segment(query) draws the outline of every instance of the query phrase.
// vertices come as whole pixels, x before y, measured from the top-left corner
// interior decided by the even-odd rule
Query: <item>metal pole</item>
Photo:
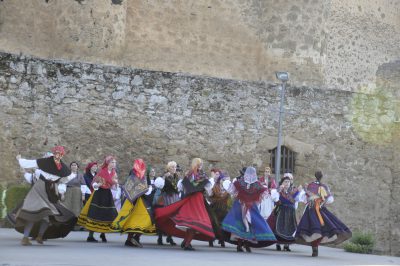
[[[286,81],[283,81],[282,84],[281,88],[280,101],[279,123],[278,136],[278,141],[275,158],[275,178],[277,183],[277,185],[280,180],[281,157],[281,152],[282,136],[281,138],[282,132],[282,122],[284,111],[284,101],[285,93]]]

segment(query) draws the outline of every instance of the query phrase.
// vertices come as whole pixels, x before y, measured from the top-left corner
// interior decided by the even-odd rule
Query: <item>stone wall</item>
[[[233,178],[242,166],[254,164],[260,169],[270,162],[268,150],[276,146],[279,92],[277,84],[264,82],[250,82],[164,72],[64,61],[44,60],[32,57],[0,53],[0,182],[14,182],[22,178],[14,155],[19,153],[28,158],[37,158],[57,143],[66,146],[69,151],[65,158],[66,163],[75,159],[83,165],[92,160],[100,160],[107,154],[117,155],[122,177],[126,176],[134,158],[142,157],[160,172],[168,160],[175,160],[187,169],[193,156],[204,158],[206,170],[213,166],[227,169]],[[289,85],[285,105],[289,111],[284,120],[284,144],[297,153],[295,175],[297,184],[312,181],[313,172],[317,169],[322,169],[326,175],[325,182],[331,186],[336,198],[335,204],[330,207],[352,230],[361,229],[373,232],[377,239],[377,251],[399,255],[400,219],[399,199],[400,191],[399,167],[398,163],[399,133],[398,90],[400,61],[382,66],[378,73],[378,86],[384,89],[362,93]]]
[[[352,0],[310,0],[294,1],[272,0],[177,1],[107,0],[6,0],[0,2],[0,50],[5,52],[29,54],[43,58],[62,59],[172,72],[178,72],[241,80],[274,80],[274,73],[277,69],[290,71],[292,83],[298,86],[314,86],[352,91],[357,91],[363,88],[375,88],[376,72],[383,64],[400,59],[400,1]]]

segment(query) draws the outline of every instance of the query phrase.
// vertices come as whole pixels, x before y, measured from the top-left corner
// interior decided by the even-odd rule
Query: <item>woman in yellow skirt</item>
[[[145,177],[146,165],[142,159],[135,159],[133,168],[130,172],[130,174],[123,188],[123,192],[126,197],[126,199],[121,210],[112,225],[113,229],[117,230],[123,233],[128,233],[127,239],[125,242],[125,246],[142,247],[140,241],[140,237],[142,234],[151,235],[156,235],[156,230],[153,219],[151,217],[151,204],[148,204],[145,198],[146,196],[151,194],[152,190],[152,186],[147,181]]]
[[[83,208],[78,218],[78,224],[90,231],[88,239],[88,242],[98,242],[96,241],[89,241],[93,236],[93,232],[105,233],[112,232],[116,232],[111,227],[113,221],[117,217],[118,213],[115,207],[111,189],[112,186],[117,184],[117,175],[115,170],[116,164],[116,159],[112,156],[107,156],[105,159],[100,171],[94,178],[92,184],[94,191]],[[105,236],[101,238],[103,242],[107,242]]]

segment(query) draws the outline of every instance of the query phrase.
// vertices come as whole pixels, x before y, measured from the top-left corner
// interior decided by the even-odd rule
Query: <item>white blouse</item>
[[[61,183],[67,183],[77,176],[77,174],[73,173],[72,173],[68,176],[61,178],[59,176],[48,173],[42,170],[40,170],[40,173],[46,180],[55,181],[58,179],[60,179],[58,182]],[[39,168],[36,160],[33,160],[23,159],[22,158],[18,160],[21,167],[25,169],[28,168]]]

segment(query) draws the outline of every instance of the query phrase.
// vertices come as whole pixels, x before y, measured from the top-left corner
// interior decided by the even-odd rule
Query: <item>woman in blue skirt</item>
[[[230,186],[229,191],[235,198],[233,205],[222,223],[222,229],[230,234],[228,241],[237,244],[237,252],[243,252],[243,245],[247,252],[251,252],[250,247],[263,247],[268,246],[276,242],[276,239],[272,231],[260,213],[258,205],[264,196],[268,193],[268,189],[259,182],[257,177],[255,168],[251,167],[248,167],[245,172],[244,177],[236,181]]]
[[[333,202],[333,197],[327,185],[320,183],[323,176],[321,171],[315,172],[316,181],[306,186],[306,196],[307,206],[303,215],[298,225],[295,237],[297,243],[304,244],[312,246],[312,256],[314,257],[318,256],[318,246],[321,244],[338,244],[350,238],[352,234],[345,224],[328,211],[325,205]]]

